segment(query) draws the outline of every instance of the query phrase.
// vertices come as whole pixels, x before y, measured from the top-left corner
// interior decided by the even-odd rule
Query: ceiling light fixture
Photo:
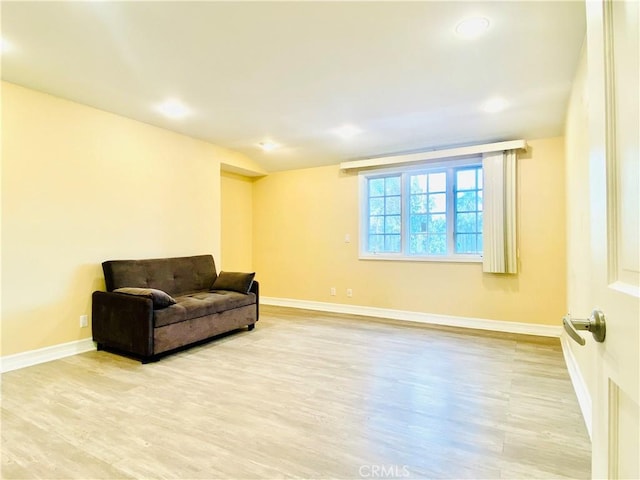
[[[504,110],[508,105],[506,100],[500,97],[496,97],[490,99],[483,104],[482,110],[487,113],[496,113]]]
[[[466,19],[459,22],[455,28],[455,32],[460,36],[464,38],[475,38],[483,34],[489,28],[490,24],[489,20],[484,17],[471,17]]]
[[[258,145],[263,151],[268,152],[272,151],[279,147],[280,146],[276,143],[271,141],[263,141],[258,144]]]
[[[353,137],[361,133],[362,133],[362,129],[355,126],[347,124],[333,130],[334,133],[344,139],[348,139]]]
[[[164,115],[170,118],[182,118],[189,114],[190,110],[179,100],[175,99],[169,99],[164,102],[157,107],[158,111]]]

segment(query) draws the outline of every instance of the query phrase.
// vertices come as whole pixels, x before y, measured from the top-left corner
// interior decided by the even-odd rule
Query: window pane
[[[446,212],[446,193],[440,193],[438,194],[433,194],[429,195],[429,212],[434,213]]]
[[[428,215],[412,215],[410,219],[410,233],[414,233],[427,232],[427,227]]]
[[[474,213],[460,213],[456,215],[456,233],[474,233],[477,231],[476,214]]]
[[[455,224],[455,253],[470,254],[481,253],[482,231],[483,226],[482,211],[482,167],[464,168],[456,171],[456,186],[455,209],[456,213]]]
[[[410,213],[414,214],[415,213],[427,213],[427,195],[410,195]]]
[[[400,250],[400,235],[385,235],[385,250],[389,252],[399,252]]]
[[[373,252],[377,252],[385,250],[384,249],[384,236],[382,235],[370,235],[369,238],[369,251]]]
[[[457,177],[456,180],[456,190],[471,190],[476,189],[476,175],[477,169],[463,169],[456,172]]]
[[[476,211],[476,203],[477,193],[474,191],[467,191],[465,192],[458,192],[456,195],[456,208],[455,208],[457,212],[464,211]]]
[[[384,217],[385,219],[385,233],[387,234],[391,233],[396,234],[400,234],[401,230],[401,218],[398,214],[397,216],[388,216]]]
[[[476,234],[457,234],[456,237],[456,253],[476,253]]]
[[[378,196],[384,196],[384,178],[377,178],[375,179],[369,179],[369,197]]]
[[[393,196],[391,197],[386,197],[386,201],[385,212],[387,214],[401,214],[401,197],[397,196]]]
[[[446,234],[446,215],[444,214],[429,215],[428,229],[429,233],[442,233]]]
[[[446,192],[446,172],[440,172],[438,173],[434,173],[429,175],[429,192],[433,193],[436,192]]]
[[[392,177],[385,177],[385,195],[400,195],[401,186],[400,176],[396,176]]]
[[[427,193],[427,174],[421,174],[419,175],[411,175],[410,179],[411,194],[423,193]]]
[[[372,234],[379,234],[384,233],[384,217],[382,216],[376,216],[374,217],[370,217],[369,222],[369,233]]]
[[[429,254],[434,255],[442,255],[446,254],[446,235],[442,235],[436,234],[438,235],[428,235],[428,245],[427,249]]]
[[[369,201],[369,215],[380,215],[384,214],[384,197],[380,197],[378,198],[370,198]]]
[[[417,255],[426,255],[428,252],[427,235],[423,234],[411,234],[410,237],[410,253]]]

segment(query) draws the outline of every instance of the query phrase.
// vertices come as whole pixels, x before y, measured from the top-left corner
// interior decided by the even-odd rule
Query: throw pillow
[[[248,273],[238,272],[229,272],[221,271],[214,282],[211,288],[213,290],[225,290],[234,291],[245,294],[249,293],[255,274],[255,272]]]
[[[160,309],[165,308],[176,303],[175,299],[165,292],[161,290],[150,288],[145,288],[126,287],[115,289],[113,292],[145,297],[153,299],[153,309]]]

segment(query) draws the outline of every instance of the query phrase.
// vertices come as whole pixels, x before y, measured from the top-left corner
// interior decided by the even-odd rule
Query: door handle
[[[578,334],[579,330],[591,332],[596,342],[604,342],[606,335],[606,327],[605,316],[603,312],[599,310],[594,310],[589,319],[572,319],[570,313],[563,317],[563,324],[564,328],[574,341],[584,346],[586,342],[583,337]]]

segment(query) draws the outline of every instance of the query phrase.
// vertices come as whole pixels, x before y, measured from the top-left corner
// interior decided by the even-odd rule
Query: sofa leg
[[[97,351],[101,351],[104,350],[104,345],[101,343],[97,343],[96,346]]]
[[[141,363],[143,364],[147,364],[157,362],[159,359],[160,358],[156,355],[151,355],[153,356],[144,357],[141,359]]]
[[[249,324],[248,327],[248,331],[252,331],[255,327],[255,324]]]

